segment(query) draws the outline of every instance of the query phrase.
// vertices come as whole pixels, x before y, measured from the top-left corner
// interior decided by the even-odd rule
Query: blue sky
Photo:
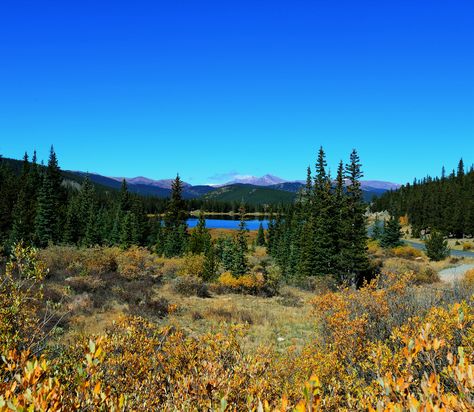
[[[40,157],[46,159],[50,143],[55,146],[62,168],[131,177],[141,175],[159,179],[179,174],[192,184],[211,182],[212,177],[232,173],[260,175],[270,173],[289,179],[304,179],[307,164],[313,164],[318,146],[324,146],[333,170],[340,158],[345,160],[353,146],[360,152],[366,178],[403,182],[429,174],[439,174],[442,165],[453,169],[461,155],[469,165],[474,162],[474,3],[470,1],[248,1],[70,1],[60,2],[5,0],[0,15],[0,154],[20,158],[25,150],[37,149]]]

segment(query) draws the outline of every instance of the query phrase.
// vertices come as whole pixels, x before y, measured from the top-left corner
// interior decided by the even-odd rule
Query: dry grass
[[[247,325],[248,334],[245,338],[245,345],[249,348],[254,348],[261,344],[268,345],[275,345],[279,350],[292,346],[299,348],[313,336],[315,329],[314,320],[309,316],[311,308],[308,302],[315,294],[294,288],[285,288],[287,294],[290,290],[296,306],[288,306],[288,301],[280,297],[267,298],[236,294],[216,295],[208,299],[199,298],[195,296],[185,297],[176,294],[170,284],[166,284],[156,293],[172,302],[178,303],[179,309],[173,314],[167,317],[163,322],[178,325],[193,334],[198,334],[212,330],[220,330],[224,323],[242,324]]]

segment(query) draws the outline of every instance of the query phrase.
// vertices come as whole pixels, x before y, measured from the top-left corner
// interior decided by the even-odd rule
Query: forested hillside
[[[447,177],[443,168],[441,177],[427,177],[421,180],[416,180],[411,184],[404,185],[399,190],[387,192],[379,198],[374,200],[372,207],[373,212],[386,210],[398,216],[407,215],[415,237],[419,237],[422,230],[436,229],[447,235],[459,238],[474,235],[474,170],[472,165],[466,173],[464,162],[461,159],[456,170]]]

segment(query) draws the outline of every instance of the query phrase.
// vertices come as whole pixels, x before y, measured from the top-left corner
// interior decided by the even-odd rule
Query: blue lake
[[[206,227],[210,229],[238,229],[239,223],[238,218],[234,219],[230,218],[226,219],[206,218]],[[260,223],[262,223],[263,228],[266,229],[268,228],[268,219],[261,219],[263,220],[255,219],[245,219],[247,230],[258,230]],[[193,217],[187,220],[188,227],[192,228],[196,226],[199,218]]]

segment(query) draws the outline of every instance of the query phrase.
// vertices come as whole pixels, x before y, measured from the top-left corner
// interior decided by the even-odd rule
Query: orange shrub
[[[145,248],[134,246],[122,252],[117,256],[117,262],[118,272],[124,277],[132,279],[147,275],[152,276],[159,276],[159,264],[156,256],[152,254]]]
[[[400,258],[411,259],[420,258],[424,256],[424,254],[422,251],[411,246],[398,246],[398,247],[391,249],[391,251],[395,256]]]
[[[263,290],[265,286],[265,280],[264,275],[260,273],[252,274],[247,274],[237,278],[233,276],[231,272],[225,272],[220,275],[217,281],[217,289],[223,289],[223,291],[235,292],[240,293],[246,293],[257,294]]]

